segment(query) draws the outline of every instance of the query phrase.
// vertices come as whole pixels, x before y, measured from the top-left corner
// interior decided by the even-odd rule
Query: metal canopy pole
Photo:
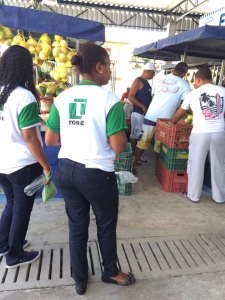
[[[186,62],[186,51],[187,53],[188,43],[185,47],[184,53],[181,59],[182,62]]]
[[[80,75],[78,71],[75,75],[74,73],[74,79],[72,85],[76,85],[79,84],[80,79],[79,81],[79,79]],[[77,53],[79,50],[79,48],[80,44],[78,39],[76,39],[75,50]]]

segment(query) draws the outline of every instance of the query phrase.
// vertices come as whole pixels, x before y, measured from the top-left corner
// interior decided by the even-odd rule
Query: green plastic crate
[[[120,179],[119,174],[116,174],[117,183],[119,192],[119,195],[127,195],[127,196],[131,195],[132,189],[132,183],[128,183],[122,184],[120,181]]]
[[[130,171],[132,166],[132,151],[131,144],[129,143],[127,143],[126,147],[124,152],[120,154],[117,154],[114,161],[114,168],[115,172],[122,171]]]
[[[170,148],[164,144],[162,142],[160,146],[159,159],[166,168],[166,169],[174,171],[186,171],[187,169],[188,153],[188,149],[174,149]]]

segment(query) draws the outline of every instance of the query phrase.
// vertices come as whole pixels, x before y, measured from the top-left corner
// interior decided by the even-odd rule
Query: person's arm
[[[59,113],[55,105],[56,104],[53,104],[51,110],[49,117],[46,123],[47,129],[45,135],[45,142],[47,146],[55,146],[60,145],[60,118]]]
[[[127,143],[127,139],[124,131],[128,129],[126,122],[124,111],[122,106],[120,102],[118,102],[113,105],[108,113],[106,120],[106,131],[107,136],[109,139],[110,145],[113,150],[116,154],[118,154],[122,153],[125,149]]]
[[[135,105],[139,107],[143,110],[143,114],[145,114],[147,110],[147,107],[140,102],[138,100],[135,96],[139,89],[140,89],[140,85],[141,85],[143,84],[139,81],[141,80],[135,79],[130,89],[129,95],[128,96],[128,100],[134,104]]]
[[[37,135],[36,127],[30,127],[32,128],[22,129],[21,129],[24,139],[29,149],[32,154],[40,164],[43,168],[43,171],[45,175],[47,175],[50,169],[50,166],[46,158],[41,144],[39,139]]]
[[[187,88],[180,98],[180,103],[182,102],[181,106],[174,115],[172,119],[171,120],[171,124],[175,124],[189,111],[190,107],[191,100],[193,99],[193,93],[188,91],[190,87],[189,84]]]
[[[40,164],[43,168],[44,174],[47,175],[50,169],[50,166],[46,158],[40,141],[38,137],[37,131],[37,127],[40,123],[40,119],[38,113],[38,106],[36,101],[31,101],[35,98],[34,97],[33,95],[28,94],[24,96],[23,101],[21,101],[19,106],[18,107],[18,124],[25,142],[26,143],[28,148],[31,153]]]
[[[51,146],[56,146],[60,145],[60,134],[55,132],[48,128],[47,127],[45,134],[45,142],[46,146],[50,147]]]
[[[127,140],[124,129],[123,131],[118,132],[110,136],[109,139],[110,145],[113,150],[116,154],[119,154],[123,152],[124,151],[127,144]]]
[[[171,124],[176,124],[187,112],[187,110],[182,109],[184,108],[179,108],[172,118],[171,120]]]

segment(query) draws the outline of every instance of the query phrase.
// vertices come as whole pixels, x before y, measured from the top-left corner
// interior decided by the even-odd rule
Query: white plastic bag
[[[136,183],[138,180],[138,178],[134,176],[131,172],[127,171],[121,171],[117,172],[114,172],[119,175],[120,179],[120,181],[122,184],[127,183]]]
[[[125,103],[123,108],[124,108],[125,117],[131,118],[129,117],[131,116],[133,109],[133,104],[132,103],[128,101],[128,102]]]

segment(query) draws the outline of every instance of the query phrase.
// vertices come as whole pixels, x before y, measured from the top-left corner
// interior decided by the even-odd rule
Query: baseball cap
[[[149,62],[148,63],[144,65],[144,70],[152,70],[156,72],[155,65],[154,67],[153,63]]]

